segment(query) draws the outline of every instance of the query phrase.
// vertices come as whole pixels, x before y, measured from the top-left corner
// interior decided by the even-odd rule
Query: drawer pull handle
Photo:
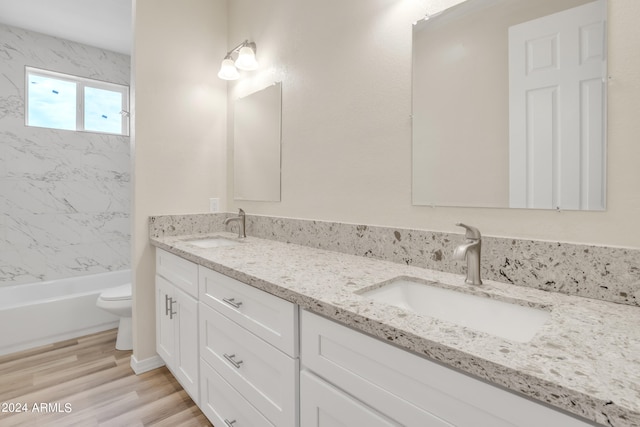
[[[225,423],[227,427],[233,427],[233,424],[237,423],[235,419],[231,421],[227,420],[229,419],[224,419],[224,423]]]
[[[173,316],[177,314],[174,310],[173,312],[173,305],[176,301],[172,298],[168,298],[169,306],[169,315],[170,319],[173,319]]]
[[[235,301],[235,298],[223,298],[223,301],[229,305],[237,309],[242,305],[242,302],[238,301]]]
[[[241,364],[244,362],[242,360],[238,361],[235,360],[236,355],[235,354],[229,355],[225,353],[223,355],[227,361],[228,360],[235,368],[239,369]]]
[[[169,305],[169,299],[168,294],[165,294],[165,315],[169,315],[170,310]]]

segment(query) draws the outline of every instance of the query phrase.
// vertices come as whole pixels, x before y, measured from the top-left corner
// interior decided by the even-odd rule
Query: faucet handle
[[[456,223],[456,226],[458,226],[462,227],[466,229],[466,232],[465,237],[469,239],[479,240],[481,239],[481,235],[480,231],[476,228],[475,227],[466,225],[462,223]]]

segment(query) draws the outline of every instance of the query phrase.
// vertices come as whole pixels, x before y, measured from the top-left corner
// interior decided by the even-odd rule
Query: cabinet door
[[[300,389],[301,393],[300,408],[300,417],[301,427],[350,427],[354,426],[381,427],[401,426],[381,415],[305,370],[300,373]]]
[[[174,293],[174,286],[161,276],[156,275],[155,281],[156,283],[156,351],[164,361],[168,368],[172,369],[174,367],[175,353],[175,338],[172,310],[175,306]]]
[[[182,386],[197,404],[199,392],[198,385],[199,366],[198,357],[198,301],[179,289],[174,287],[174,293],[177,307],[175,308],[176,315],[173,316],[174,326],[176,352],[175,353],[175,364],[173,371]]]
[[[585,427],[590,425],[580,420],[443,366],[304,310],[301,316],[301,365],[363,402],[406,426],[413,427],[451,426],[468,427],[538,427],[542,426]]]

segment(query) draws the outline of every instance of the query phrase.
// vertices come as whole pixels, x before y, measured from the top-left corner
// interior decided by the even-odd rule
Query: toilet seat
[[[131,300],[132,294],[131,283],[123,285],[117,287],[111,288],[105,290],[100,294],[100,298],[104,301],[118,301]]]

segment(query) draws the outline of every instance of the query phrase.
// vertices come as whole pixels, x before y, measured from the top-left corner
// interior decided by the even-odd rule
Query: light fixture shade
[[[244,45],[239,51],[237,60],[235,62],[235,66],[239,69],[249,71],[258,69],[258,62],[256,61],[255,54],[254,50],[249,46]]]
[[[229,58],[225,58],[222,62],[221,67],[218,73],[218,77],[225,80],[235,80],[239,78],[239,74],[237,70],[233,60]]]

